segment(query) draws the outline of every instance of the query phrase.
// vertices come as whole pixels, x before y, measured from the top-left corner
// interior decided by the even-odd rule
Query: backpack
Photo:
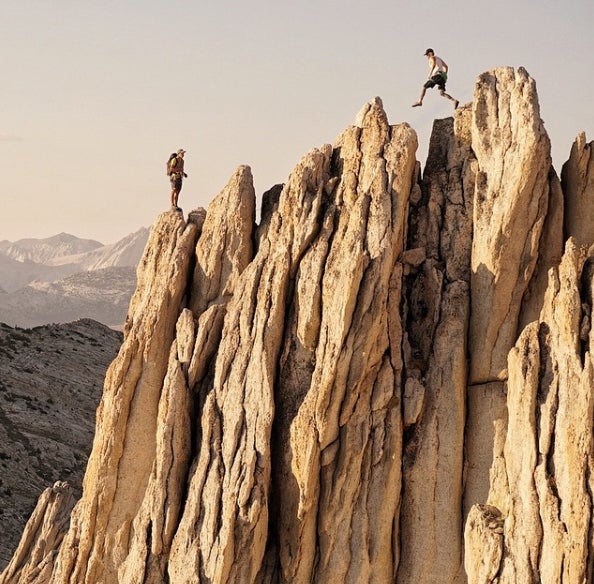
[[[177,163],[177,153],[172,153],[169,158],[167,162],[167,168],[166,172],[169,177],[172,173]]]

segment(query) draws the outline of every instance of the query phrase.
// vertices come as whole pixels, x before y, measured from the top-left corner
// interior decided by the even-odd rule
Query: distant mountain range
[[[142,228],[113,244],[104,245],[97,241],[78,238],[72,235],[64,233],[45,239],[24,239],[14,242],[0,241],[0,322],[25,328],[51,323],[68,322],[82,318],[91,318],[109,326],[119,326],[124,322],[130,299],[136,284],[136,267],[143,253],[149,234],[149,228]]]
[[[68,257],[77,254],[83,254],[99,248],[104,247],[102,243],[94,240],[81,239],[66,233],[62,233],[45,239],[35,239],[31,238],[19,240],[15,242],[6,241],[6,240],[0,242],[0,252],[6,256],[19,262],[31,262],[41,264],[46,264],[55,258],[62,257]]]

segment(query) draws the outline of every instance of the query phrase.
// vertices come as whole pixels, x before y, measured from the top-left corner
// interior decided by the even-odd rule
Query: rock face
[[[265,194],[260,225],[255,224],[255,196],[249,167],[240,167],[206,212],[162,214],[156,222],[139,269],[138,287],[130,306],[122,348],[108,372],[82,493],[67,527],[57,518],[50,538],[37,535],[38,515],[61,518],[68,510],[42,501],[2,582],[69,583],[388,583],[587,582],[592,578],[592,367],[589,349],[593,270],[585,214],[564,215],[564,196],[586,201],[593,196],[584,138],[575,146],[561,185],[551,165],[550,145],[540,117],[535,85],[524,69],[500,68],[478,77],[472,103],[456,110],[454,119],[436,120],[423,177],[416,159],[417,135],[407,124],[390,125],[378,97],[369,103],[335,143],[307,152],[283,185]]]
[[[68,526],[70,513],[75,503],[75,499],[71,488],[68,483],[57,482],[54,486],[46,489],[42,494],[32,515],[27,524],[18,548],[4,573],[3,579],[24,582],[37,582],[48,581],[51,577],[54,559]]]
[[[483,383],[497,379],[505,379],[507,355],[516,338],[521,301],[531,279],[538,255],[540,237],[549,199],[548,173],[551,167],[550,144],[540,117],[534,82],[522,68],[516,74],[510,67],[483,74],[478,80],[473,100],[472,148],[477,160],[471,265],[471,290],[473,319],[470,328],[470,383]]]
[[[586,142],[585,134],[581,133],[574,142],[569,159],[563,167],[561,174],[565,196],[565,237],[573,237],[579,245],[591,245],[594,240],[594,225],[589,216],[588,210],[592,208],[594,193],[594,158],[592,154],[592,144]]]
[[[590,316],[592,303],[592,261],[584,248],[578,249],[573,240],[569,240],[561,265],[550,272],[550,281],[540,319],[525,327],[508,357],[507,405],[509,418],[505,436],[496,449],[489,501],[506,521],[497,523],[497,543],[493,541],[492,528],[488,528],[484,537],[491,540],[493,553],[488,562],[489,574],[476,582],[592,582],[591,540],[592,518],[592,434],[594,373],[589,349],[591,336]],[[477,565],[485,548],[474,540],[467,552],[469,565]]]

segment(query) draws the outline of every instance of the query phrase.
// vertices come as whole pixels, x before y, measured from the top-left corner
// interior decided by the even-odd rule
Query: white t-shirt
[[[435,56],[434,59],[434,66],[431,72],[431,76],[433,76],[441,72],[445,72],[446,71],[444,63],[439,57]]]

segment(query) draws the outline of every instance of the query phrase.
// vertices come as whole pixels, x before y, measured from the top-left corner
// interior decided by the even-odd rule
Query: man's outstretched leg
[[[422,102],[426,92],[426,88],[427,87],[423,86],[420,96],[417,102],[413,103],[411,107],[415,107],[422,106]]]
[[[459,101],[454,98],[448,94],[443,90],[441,90],[439,94],[447,98],[454,103],[454,109],[458,109],[457,108],[459,104]]]

